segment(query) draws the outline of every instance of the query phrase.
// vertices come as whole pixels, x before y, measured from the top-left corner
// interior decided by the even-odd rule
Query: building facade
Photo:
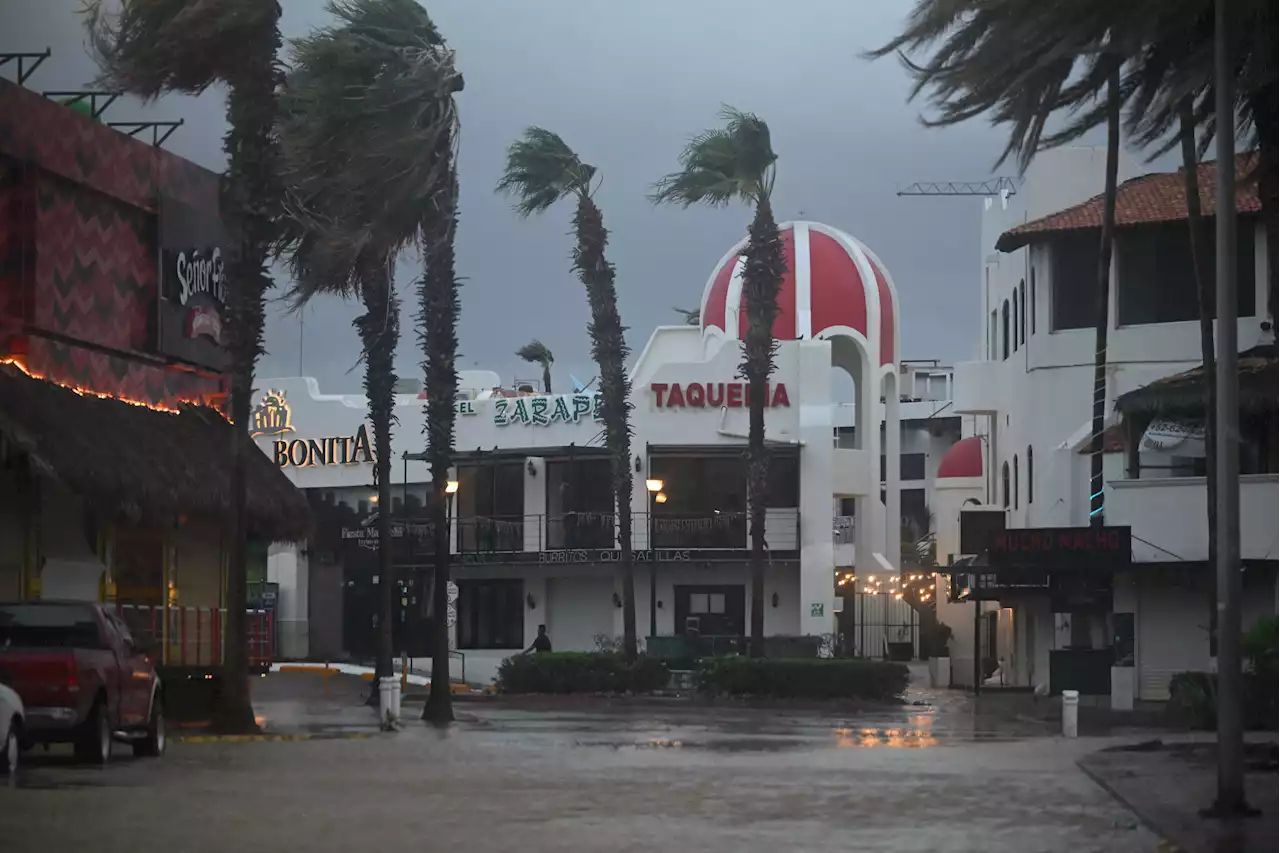
[[[1214,663],[1214,568],[1208,564],[1203,435],[1206,412],[1199,392],[1188,391],[1189,407],[1153,403],[1139,419],[1116,401],[1150,396],[1172,377],[1194,377],[1201,358],[1196,291],[1180,172],[1139,176],[1122,156],[1111,277],[1106,381],[1105,524],[1126,536],[1123,556],[1095,552],[1096,578],[1062,552],[1049,555],[1038,566],[1040,582],[1014,584],[994,568],[1003,559],[989,547],[959,545],[961,505],[996,510],[1010,531],[1045,532],[1087,528],[1090,521],[1089,457],[1095,345],[1095,295],[1104,151],[1070,147],[1038,155],[1015,194],[985,202],[979,287],[982,322],[975,360],[956,365],[956,410],[974,418],[976,437],[951,451],[968,459],[953,484],[945,527],[954,534],[946,552],[976,558],[970,570],[955,575],[973,598],[998,603],[1005,646],[1000,653],[1002,676],[1013,685],[1071,685],[1087,693],[1110,693],[1118,708],[1138,699],[1163,699],[1173,672],[1211,669]],[[1255,396],[1258,428],[1242,436],[1241,539],[1246,572],[1245,624],[1275,607],[1277,484],[1275,390]],[[1274,377],[1274,338],[1268,304],[1266,239],[1254,188],[1244,184],[1237,195],[1239,292],[1237,327],[1241,349]],[[1198,170],[1210,246],[1216,170],[1207,163]],[[998,534],[990,543],[1026,544],[1026,537]],[[1212,279],[1212,258],[1203,265]]]
[[[900,564],[903,473],[922,489],[941,452],[915,433],[944,437],[960,431],[944,400],[907,398],[903,383],[919,381],[923,397],[947,397],[950,369],[933,363],[899,371],[897,301],[890,274],[870,250],[849,235],[816,222],[781,225],[788,268],[779,299],[776,367],[767,389],[766,438],[772,450],[767,520],[766,635],[831,635],[836,629],[835,568],[843,565],[896,574]],[[487,681],[503,658],[528,646],[543,623],[557,649],[589,649],[623,634],[615,511],[594,394],[589,390],[550,395],[504,389],[493,372],[463,372],[458,393],[456,489],[452,509],[453,638],[469,680]],[[740,244],[726,253],[703,288],[700,325],[657,328],[631,368],[634,488],[631,502],[638,632],[643,636],[685,633],[732,637],[746,635],[751,615],[746,483],[747,386],[738,376],[743,328]],[[255,440],[311,501],[321,522],[306,549],[279,547],[269,557],[270,574],[281,583],[282,653],[318,657],[364,651],[355,647],[376,616],[369,576],[379,544],[369,520],[375,508],[365,397],[324,394],[313,379],[265,379]],[[418,595],[433,567],[413,521],[425,502],[429,479],[425,463],[412,457],[422,451],[422,401],[409,392],[398,397],[393,469],[398,496],[390,510],[402,522],[392,550],[400,569],[402,646],[412,652],[429,604]],[[897,462],[907,434],[920,463],[907,472]],[[833,397],[833,377],[853,385],[851,400]],[[900,424],[907,408],[919,426],[905,435]],[[913,510],[927,534],[928,510]],[[840,535],[841,515],[856,534]]]
[[[226,523],[230,512],[228,450],[234,429],[223,414],[228,356],[221,342],[222,308],[226,299],[217,175],[112,126],[102,115],[111,93],[82,93],[66,104],[0,79],[0,600],[45,598],[111,601],[126,609],[137,633],[160,640],[166,661],[180,648],[202,664],[217,663],[219,611],[225,604]],[[275,539],[304,539],[310,530],[305,500],[272,465],[254,455],[248,466],[250,524],[262,551]]]

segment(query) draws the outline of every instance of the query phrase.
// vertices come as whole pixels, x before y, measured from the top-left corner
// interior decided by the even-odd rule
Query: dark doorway
[[[700,585],[696,586],[674,586],[676,633],[684,633],[690,618],[697,618],[697,631],[703,636],[745,636],[745,585]]]

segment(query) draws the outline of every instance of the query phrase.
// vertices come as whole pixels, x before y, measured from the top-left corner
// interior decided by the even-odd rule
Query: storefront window
[[[520,649],[524,647],[524,615],[525,605],[522,579],[502,579],[498,580],[458,580],[457,628],[458,648],[463,649]]]
[[[581,548],[611,548],[615,539],[615,522],[610,461],[606,458],[573,458],[566,460],[550,460],[546,466],[546,505],[545,532],[547,549]]]

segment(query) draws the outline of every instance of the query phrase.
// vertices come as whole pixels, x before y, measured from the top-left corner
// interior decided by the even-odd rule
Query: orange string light
[[[10,365],[15,367],[28,377],[35,380],[48,382],[71,391],[77,395],[115,401],[168,414],[178,414],[180,410],[172,406],[108,394],[80,386],[70,384],[38,373],[29,369],[22,357],[11,356],[0,359],[0,365]]]

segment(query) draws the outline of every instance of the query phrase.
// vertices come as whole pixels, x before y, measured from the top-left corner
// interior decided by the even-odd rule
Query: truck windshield
[[[45,648],[97,648],[101,646],[100,633],[92,608],[76,605],[1,604],[0,609],[0,652],[8,647]]]

